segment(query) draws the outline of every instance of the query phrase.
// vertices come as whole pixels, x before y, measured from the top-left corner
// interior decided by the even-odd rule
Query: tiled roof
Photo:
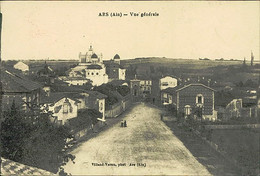
[[[169,88],[162,90],[162,92],[171,93],[175,93],[176,92],[184,89],[191,86],[202,86],[211,90],[213,91],[215,90],[209,87],[204,85],[205,84],[196,83],[192,83],[194,84],[184,85],[179,85],[173,88]]]
[[[3,92],[5,93],[6,92],[10,93],[11,92],[30,92],[37,89],[42,87],[42,85],[38,83],[32,81],[20,75],[12,73],[6,70],[2,69],[1,72],[1,80],[3,88]]]
[[[193,84],[186,85],[181,88],[180,88],[177,90],[175,91],[179,91],[191,86],[202,86],[213,91],[215,91],[215,90],[203,84],[197,83],[191,83]]]
[[[72,93],[70,92],[74,92],[81,93],[86,91],[76,86],[70,85],[72,86],[62,85],[54,84],[52,85],[51,86],[51,91],[54,92],[68,92]]]
[[[184,86],[177,86],[173,88],[171,87],[167,88],[162,90],[162,92],[168,93],[172,93],[171,94],[176,92],[176,90]]]
[[[99,65],[95,64],[90,64],[92,65],[88,65],[87,68],[88,69],[101,69],[103,68]]]
[[[12,160],[2,158],[1,171],[3,176],[4,175],[38,175],[42,175],[46,176],[51,175],[55,175],[55,174],[48,171],[43,170],[38,168],[25,165],[17,162],[11,161]]]
[[[97,91],[84,91],[87,93],[99,99],[103,99],[107,97],[107,96]]]
[[[50,96],[42,96],[41,99],[41,103],[54,103],[62,99],[63,98],[68,98],[73,100],[77,102],[80,102],[76,99],[79,98],[83,98],[80,94],[76,93],[69,93],[59,92],[57,93],[50,93]]]
[[[127,83],[129,86],[129,81],[123,80],[112,80],[112,81],[107,84],[110,84],[116,86],[120,86],[124,84],[125,83]]]

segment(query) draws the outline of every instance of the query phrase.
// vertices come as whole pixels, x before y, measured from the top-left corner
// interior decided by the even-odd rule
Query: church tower
[[[86,56],[87,62],[92,62],[91,59],[91,58],[94,53],[94,51],[92,45],[90,45],[90,47],[87,53],[86,52]]]

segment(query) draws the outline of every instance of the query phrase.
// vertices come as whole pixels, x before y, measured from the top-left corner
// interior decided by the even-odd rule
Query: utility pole
[[[2,118],[3,120],[2,115],[3,115],[2,112],[2,80],[1,82],[2,78],[1,80],[2,76],[1,78],[2,74],[2,64],[1,49],[1,40],[2,42],[1,38],[2,39],[1,35],[2,29],[2,13],[0,13],[0,137],[1,135],[1,128]],[[2,161],[1,156],[2,148],[1,137],[0,140],[0,176],[2,175],[1,169],[2,167]]]

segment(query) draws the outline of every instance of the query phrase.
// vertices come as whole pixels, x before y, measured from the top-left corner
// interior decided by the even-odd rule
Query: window
[[[93,71],[91,74],[94,75]]]
[[[68,104],[64,104],[63,107],[63,113],[68,113]]]
[[[101,101],[100,106],[100,111],[104,110],[103,109],[103,103]]]
[[[202,101],[202,96],[198,96],[198,103],[200,103],[201,105]]]
[[[198,94],[196,97],[196,104],[202,104],[200,105],[204,104],[204,98],[202,94]]]
[[[98,75],[98,73],[95,74]]]
[[[184,110],[185,116],[187,116],[191,114],[191,106],[189,105],[185,105]]]
[[[167,82],[163,82],[162,85],[163,86],[168,86],[168,83]]]

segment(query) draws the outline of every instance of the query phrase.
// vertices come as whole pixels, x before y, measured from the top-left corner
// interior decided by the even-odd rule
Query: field
[[[259,172],[259,165],[260,157],[259,153],[260,143],[259,145],[260,130],[245,129],[241,129],[239,130],[213,130],[211,140],[218,145],[220,150],[224,152],[229,158],[237,163],[241,168],[244,175],[257,175]]]
[[[242,63],[242,61],[223,61],[205,60],[186,59],[178,59],[160,58],[144,58],[146,59],[123,60],[122,63],[127,66],[128,66],[131,64],[142,64],[153,63],[154,65],[161,66],[165,66],[173,68],[177,68],[198,69],[202,69],[219,66],[239,65],[243,64]]]

